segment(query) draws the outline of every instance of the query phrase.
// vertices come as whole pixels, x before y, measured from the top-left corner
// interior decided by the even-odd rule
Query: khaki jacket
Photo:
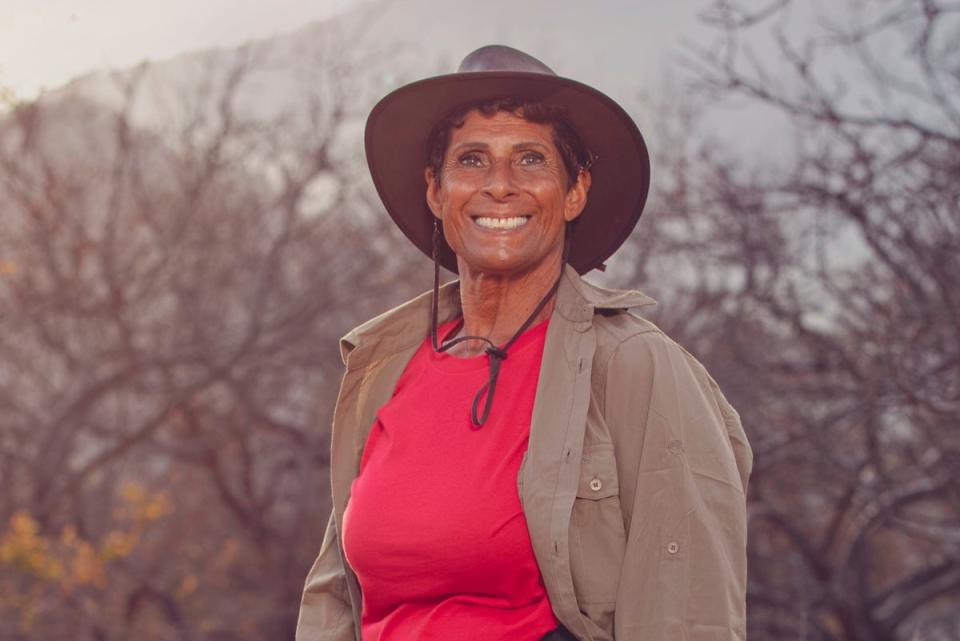
[[[745,494],[753,455],[738,416],[700,363],[653,325],[630,311],[655,303],[640,292],[605,290],[587,283],[567,266],[548,329],[527,450],[516,481],[536,557],[556,618],[581,641],[725,641],[745,638],[746,526]],[[430,299],[427,293],[354,329],[340,343],[346,368],[333,420],[331,463],[332,514],[318,557],[306,579],[296,637],[297,641],[358,641],[362,594],[356,577],[344,558],[338,534],[368,431],[378,409],[390,399],[397,379],[429,331]],[[441,288],[441,323],[460,313],[457,282]]]

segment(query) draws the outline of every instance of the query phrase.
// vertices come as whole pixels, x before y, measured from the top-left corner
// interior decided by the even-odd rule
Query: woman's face
[[[452,130],[438,185],[430,168],[426,169],[427,200],[433,214],[442,220],[446,241],[457,255],[461,272],[513,275],[551,268],[561,260],[565,224],[579,216],[584,207],[590,183],[590,174],[584,170],[568,190],[563,160],[555,145],[552,125],[530,122],[514,114],[502,111],[488,117],[474,110],[468,114],[462,127]]]

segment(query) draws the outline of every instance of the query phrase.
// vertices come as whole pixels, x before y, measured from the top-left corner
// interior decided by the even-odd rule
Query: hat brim
[[[561,77],[529,72],[487,71],[458,73],[425,79],[403,86],[384,97],[373,109],[367,121],[365,135],[366,158],[374,184],[389,214],[411,242],[428,256],[432,255],[433,217],[427,206],[424,170],[427,163],[426,139],[432,127],[458,107],[475,102],[508,97],[562,106],[567,119],[597,158],[591,170],[592,182],[585,208],[576,222],[568,262],[581,274],[599,266],[617,250],[631,233],[642,213],[649,189],[650,175],[649,157],[642,135],[629,115],[612,99],[587,85]],[[441,239],[440,262],[448,270],[457,272],[456,256],[445,241]]]

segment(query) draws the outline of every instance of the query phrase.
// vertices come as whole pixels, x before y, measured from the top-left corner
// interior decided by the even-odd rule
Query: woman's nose
[[[484,186],[484,193],[498,200],[507,198],[515,194],[517,191],[512,168],[509,160],[493,162],[487,174],[486,184]]]

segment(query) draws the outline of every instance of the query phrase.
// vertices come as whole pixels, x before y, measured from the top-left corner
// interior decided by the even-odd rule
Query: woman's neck
[[[486,338],[496,345],[501,346],[511,339],[528,318],[545,295],[551,290],[560,274],[562,264],[558,261],[521,275],[496,275],[474,272],[465,265],[460,266],[460,293],[464,322],[457,336],[478,336]],[[488,345],[485,341],[476,340],[463,342],[451,348],[449,353],[461,357],[480,355]],[[550,300],[531,322],[528,327],[547,319],[553,311],[555,300]]]

